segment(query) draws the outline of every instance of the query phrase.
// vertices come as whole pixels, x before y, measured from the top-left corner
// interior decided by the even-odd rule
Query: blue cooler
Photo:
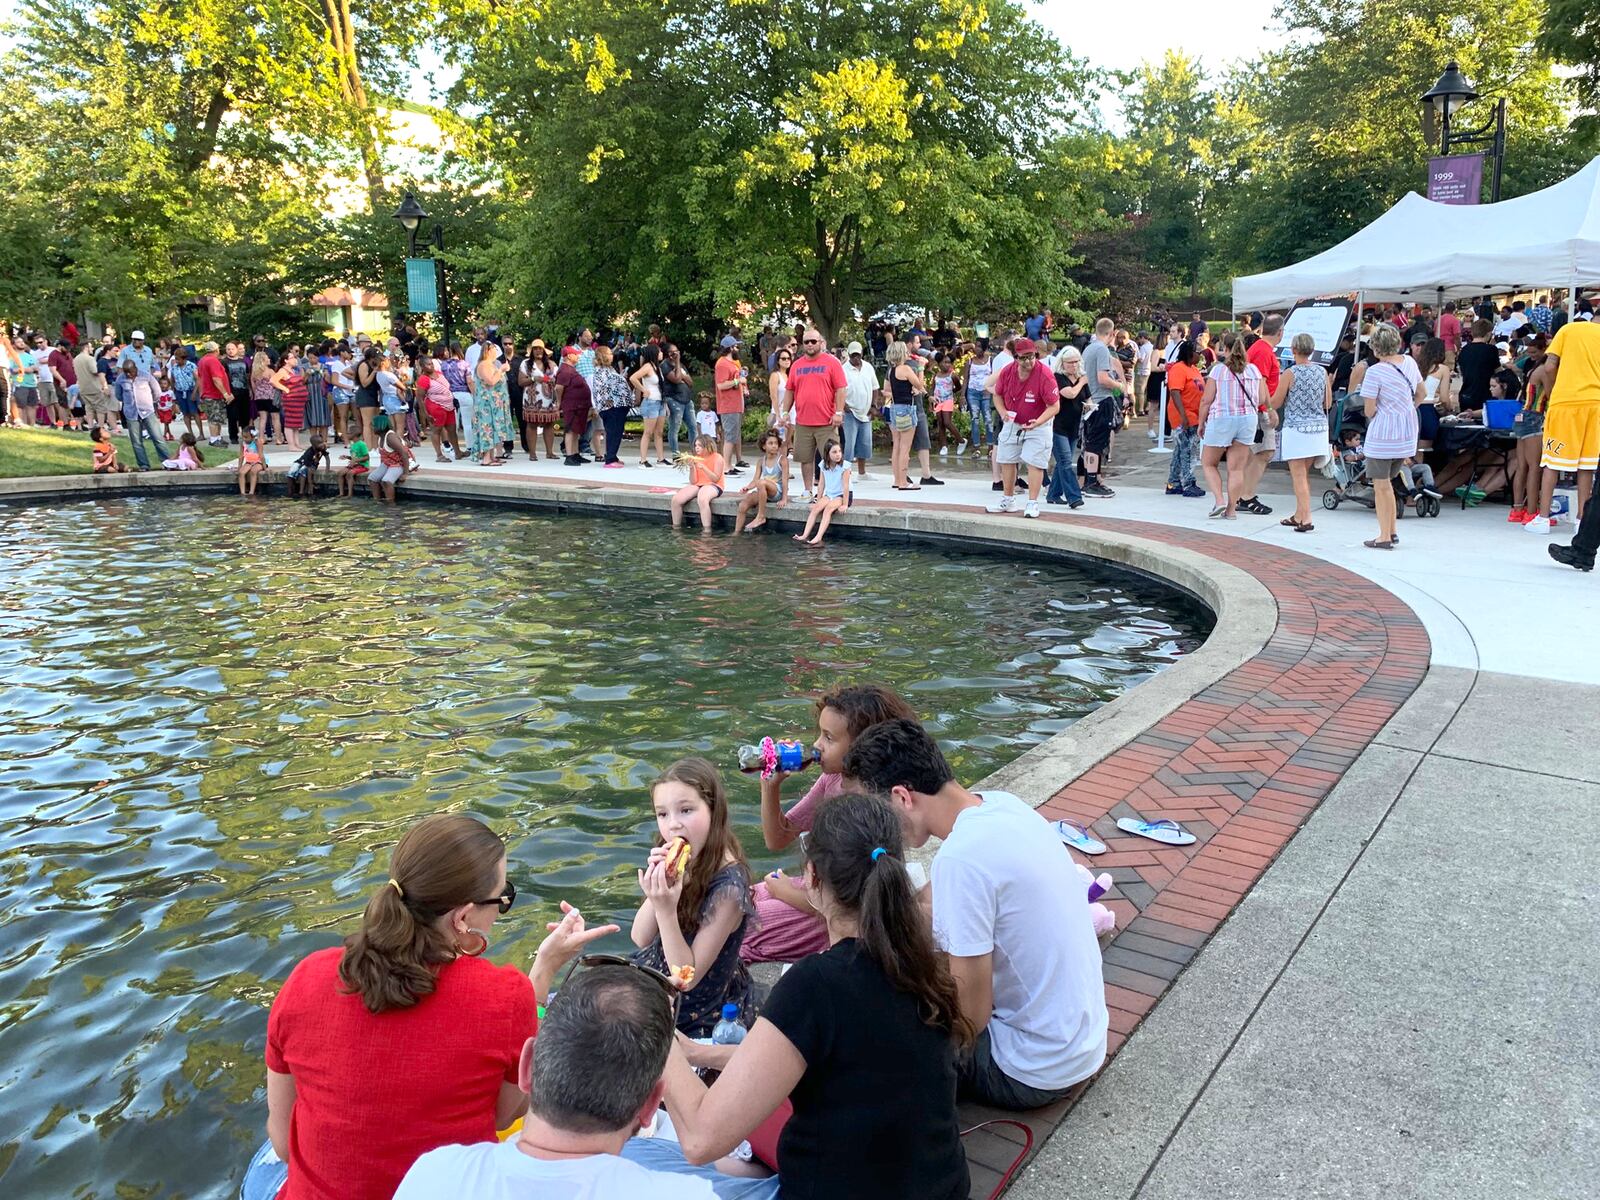
[[[1490,429],[1508,431],[1512,429],[1516,413],[1522,408],[1522,402],[1518,400],[1491,400],[1485,402],[1485,424]]]

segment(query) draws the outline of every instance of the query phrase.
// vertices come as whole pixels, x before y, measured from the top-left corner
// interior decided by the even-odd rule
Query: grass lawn
[[[0,427],[0,478],[85,474],[92,472],[92,455],[87,433],[37,427]],[[201,444],[207,467],[230,463],[237,456],[233,447],[210,447]],[[126,437],[113,437],[112,442],[117,447],[119,463],[134,469],[138,464]],[[170,449],[175,450],[177,442],[168,443]],[[159,463],[152,462],[152,468],[160,470]]]

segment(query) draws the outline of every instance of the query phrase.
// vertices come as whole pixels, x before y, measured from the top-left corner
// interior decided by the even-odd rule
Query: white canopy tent
[[[1426,303],[1534,287],[1573,288],[1600,284],[1600,160],[1598,156],[1574,176],[1541,191],[1488,205],[1449,205],[1410,193],[1368,226],[1322,253],[1278,270],[1233,279],[1233,312],[1289,308],[1299,299],[1359,292],[1364,300]]]

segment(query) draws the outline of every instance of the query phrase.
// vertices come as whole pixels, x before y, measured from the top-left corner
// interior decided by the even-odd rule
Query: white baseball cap
[[[130,340],[145,340],[145,335],[143,331],[135,330],[130,335]]]
[[[862,344],[858,341],[851,341],[846,348],[847,356],[852,355],[859,355],[863,353],[863,349]]]

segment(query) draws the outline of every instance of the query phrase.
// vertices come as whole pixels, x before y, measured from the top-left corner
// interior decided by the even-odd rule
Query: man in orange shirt
[[[1260,440],[1255,444],[1252,456],[1243,474],[1242,489],[1249,494],[1236,500],[1236,508],[1260,515],[1270,514],[1271,509],[1259,501],[1256,494],[1260,482],[1277,449],[1276,424],[1278,419],[1270,407],[1262,404],[1258,418],[1260,422]],[[1262,321],[1260,335],[1247,350],[1247,360],[1258,369],[1267,385],[1266,393],[1269,397],[1275,393],[1281,376],[1281,367],[1275,350],[1282,337],[1284,318],[1279,314],[1270,314]]]
[[[746,466],[741,457],[742,422],[748,390],[746,370],[740,361],[740,340],[731,333],[723,337],[720,344],[722,354],[716,363],[714,372],[715,408],[720,426],[723,459],[727,465],[724,474],[730,476],[742,474],[741,468]]]

